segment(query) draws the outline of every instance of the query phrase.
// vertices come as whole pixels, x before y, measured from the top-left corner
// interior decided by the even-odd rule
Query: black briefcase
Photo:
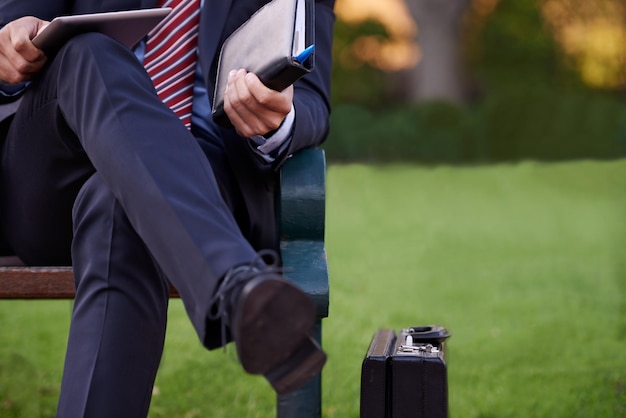
[[[445,349],[445,341],[450,335],[444,327],[433,325],[408,328],[400,330],[397,336],[393,330],[386,329],[380,330],[375,334],[362,365],[361,386],[361,418],[448,418],[448,397],[446,364],[444,359]]]

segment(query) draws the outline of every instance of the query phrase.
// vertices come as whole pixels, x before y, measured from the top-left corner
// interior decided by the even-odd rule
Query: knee
[[[117,41],[108,36],[98,32],[87,32],[72,37],[61,47],[56,56],[65,56],[66,54],[75,55],[81,55],[86,53],[90,55],[93,53],[106,54],[111,51],[122,56],[130,54],[131,56],[135,56],[129,49]]]
[[[142,103],[148,100],[158,100],[151,80],[142,64],[131,50],[113,39],[98,33],[85,33],[72,38],[59,52],[50,64],[50,74],[55,77],[51,82],[55,86],[58,100],[66,121],[82,142],[106,123],[106,118],[122,111],[130,103]]]
[[[89,81],[92,74],[101,77],[126,77],[138,74],[143,77],[145,73],[143,66],[131,50],[117,41],[105,35],[95,32],[90,32],[75,36],[68,40],[58,52],[54,59],[61,67],[60,74],[64,75],[63,79],[85,79]]]

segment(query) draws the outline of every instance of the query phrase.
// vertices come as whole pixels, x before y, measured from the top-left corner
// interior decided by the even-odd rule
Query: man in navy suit
[[[54,16],[155,7],[158,0],[3,0],[0,7],[0,133],[2,141],[2,230],[12,251],[30,265],[74,264],[76,291],[58,413],[62,417],[129,417],[146,416],[164,342],[169,282],[176,287],[202,343],[211,350],[234,339],[241,364],[248,373],[263,374],[280,394],[298,387],[321,370],[326,356],[310,337],[315,309],[308,297],[282,277],[277,266],[275,204],[278,170],[285,159],[300,149],[320,145],[328,132],[330,68],[334,0],[315,0],[316,28],[316,70],[280,93],[266,88],[255,75],[241,70],[230,73],[224,106],[233,128],[215,126],[210,117],[210,97],[213,90],[220,47],[228,35],[269,0],[204,0],[201,7],[191,129],[187,129],[173,112],[161,102],[142,64],[145,42],[131,50],[99,33],[76,35],[52,56],[47,56],[30,41]]]

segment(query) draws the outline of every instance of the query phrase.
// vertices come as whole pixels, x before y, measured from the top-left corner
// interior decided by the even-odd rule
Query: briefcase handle
[[[436,325],[430,325],[428,326],[421,326],[411,327],[405,330],[406,333],[411,336],[414,342],[442,344],[446,339],[450,337],[450,334],[444,327]]]

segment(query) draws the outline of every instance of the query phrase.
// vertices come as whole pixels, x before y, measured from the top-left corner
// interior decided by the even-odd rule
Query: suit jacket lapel
[[[220,42],[223,29],[231,6],[232,0],[204,0],[204,5],[201,12],[199,42],[199,54],[202,71],[205,82],[211,90],[214,83],[211,74],[211,69],[215,55],[219,53],[218,49]]]

